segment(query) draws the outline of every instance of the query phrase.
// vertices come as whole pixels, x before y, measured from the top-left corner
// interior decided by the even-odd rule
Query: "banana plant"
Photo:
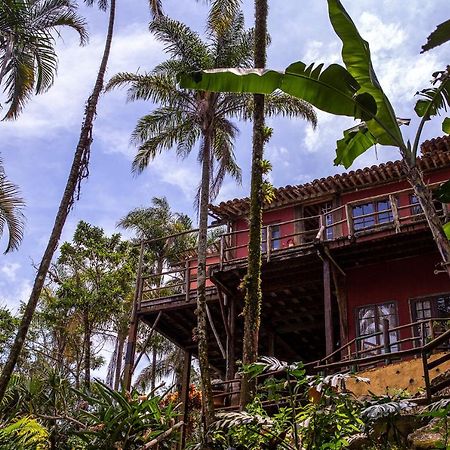
[[[450,103],[450,67],[435,73],[433,79],[432,86],[419,92],[415,110],[420,120],[414,140],[411,142],[403,137],[400,126],[410,122],[398,118],[379,82],[372,63],[369,43],[363,39],[351,18],[339,0],[327,0],[330,21],[342,44],[342,58],[344,65],[334,64],[324,68],[323,64],[306,64],[302,62],[293,63],[283,73],[271,70],[220,69],[177,75],[181,86],[186,88],[212,91],[243,92],[269,94],[278,90],[307,101],[319,109],[335,115],[352,117],[359,121],[358,125],[345,131],[342,139],[337,142],[335,164],[350,167],[358,156],[364,153],[376,144],[397,147],[400,152],[406,168],[406,176],[413,188],[429,225],[447,271],[450,277],[450,246],[442,225],[434,207],[431,192],[424,184],[421,173],[416,163],[421,136],[425,124],[433,117],[446,110]],[[431,37],[431,44],[437,46],[449,39],[445,30],[439,32],[438,37]],[[445,133],[450,133],[450,118],[444,118],[442,128]],[[450,195],[450,183],[443,188],[443,193]],[[450,234],[450,226],[446,226]]]

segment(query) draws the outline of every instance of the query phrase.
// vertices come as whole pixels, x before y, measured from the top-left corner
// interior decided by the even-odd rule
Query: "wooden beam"
[[[333,352],[334,347],[333,338],[333,319],[332,314],[331,291],[330,262],[327,257],[323,258],[323,259],[323,281],[324,307],[325,331],[326,353],[327,355]]]
[[[331,271],[332,271],[333,283],[335,288],[335,292],[338,306],[339,321],[340,327],[340,346],[345,345],[348,341],[348,316],[347,299],[346,278],[340,275],[336,268],[337,267],[332,266]]]
[[[229,336],[227,338],[227,345],[226,360],[226,379],[230,380],[235,378],[236,367],[235,360],[236,333],[236,301],[234,297],[228,297],[229,302],[228,319]]]
[[[224,360],[226,360],[226,354],[218,333],[213,321],[212,316],[207,303],[206,305],[206,309],[207,315],[212,331],[217,343]]]

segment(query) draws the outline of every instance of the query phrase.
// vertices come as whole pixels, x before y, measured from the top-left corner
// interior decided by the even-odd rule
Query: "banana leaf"
[[[341,40],[343,45],[342,50],[342,55],[343,61],[348,71],[357,81],[361,87],[358,93],[370,94],[375,100],[377,104],[377,112],[376,116],[373,120],[367,121],[367,126],[372,135],[376,138],[377,142],[382,145],[390,145],[399,147],[404,146],[403,138],[399,127],[397,121],[395,113],[388,99],[384,93],[378,80],[372,64],[370,50],[368,42],[361,37],[355,25],[340,1],[338,0],[328,0],[329,17],[334,30]]]
[[[437,26],[436,30],[433,31],[427,38],[427,43],[422,46],[422,53],[438,46],[450,40],[450,19]]]

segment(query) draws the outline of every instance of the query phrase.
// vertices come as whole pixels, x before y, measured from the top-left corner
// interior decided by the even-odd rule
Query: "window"
[[[271,237],[270,242],[271,240],[271,248],[272,250],[276,250],[281,248],[281,238],[280,240],[281,235],[280,226],[278,225],[271,225],[270,227]],[[265,225],[262,229],[262,240],[261,249],[263,253],[267,251],[267,228]]]
[[[411,207],[410,208],[411,215],[418,215],[422,214],[422,209],[419,203],[418,197],[414,194],[410,194],[409,198]]]
[[[325,214],[324,215],[326,230],[326,234],[325,236],[327,240],[332,240],[333,238],[333,231],[334,231],[332,226],[333,224],[333,215],[332,213],[328,214],[328,212],[332,210],[332,206],[331,202],[327,202],[322,206],[321,210],[321,214]]]
[[[386,199],[354,206],[352,211],[355,231],[373,227],[378,224],[389,223],[393,222],[393,218],[390,201]]]
[[[358,336],[362,338],[359,342],[359,350],[364,352],[363,356],[367,356],[384,352],[384,348],[376,349],[371,353],[370,350],[376,347],[384,344],[383,334],[383,329],[386,318],[389,325],[388,329],[395,328],[398,324],[398,317],[395,302],[389,302],[380,304],[365,306],[358,309],[357,314],[357,326]],[[393,331],[389,333],[391,344],[398,341],[398,331]],[[398,351],[398,345],[391,345],[391,352]]]
[[[445,318],[450,317],[450,294],[443,294],[440,295],[416,299],[411,300],[411,307],[412,319],[414,322],[432,318],[433,319]],[[424,330],[425,338],[431,337],[430,323],[426,322],[423,326],[419,324],[415,329],[415,335],[422,338],[422,330]],[[437,325],[436,331],[441,331],[441,326]]]

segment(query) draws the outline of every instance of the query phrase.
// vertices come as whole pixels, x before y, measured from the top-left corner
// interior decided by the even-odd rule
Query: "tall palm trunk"
[[[245,279],[246,294],[245,298],[244,319],[243,364],[246,365],[255,362],[257,358],[262,296],[261,285],[261,234],[263,201],[262,184],[263,179],[262,165],[264,146],[264,95],[254,94],[253,132],[252,166],[251,183],[249,241],[248,270]],[[254,60],[256,68],[264,68],[266,63],[267,16],[268,12],[267,0],[255,0],[255,43]],[[254,393],[255,387],[254,383],[250,383],[249,377],[244,374],[242,381],[240,402],[242,409],[250,401]],[[270,236],[267,236],[268,245],[270,245]]]
[[[76,192],[83,178],[87,177],[90,148],[92,141],[93,122],[95,117],[99,97],[104,85],[104,78],[111,48],[114,27],[116,0],[111,0],[110,7],[108,30],[101,62],[94,87],[92,93],[88,99],[85,108],[85,114],[71,168],[49,240],[37,272],[29,300],[26,307],[15,339],[0,377],[0,403],[3,398],[8,384],[24,344],[45,280],[52,259],[57,246],[68,215],[76,198]]]
[[[201,376],[202,396],[204,403],[205,422],[207,427],[214,421],[214,411],[208,354],[207,327],[206,296],[206,265],[207,243],[208,212],[210,181],[211,147],[211,130],[209,126],[204,135],[202,153],[202,167],[201,190],[199,209],[198,261],[197,278],[197,328],[198,350],[199,363]]]

